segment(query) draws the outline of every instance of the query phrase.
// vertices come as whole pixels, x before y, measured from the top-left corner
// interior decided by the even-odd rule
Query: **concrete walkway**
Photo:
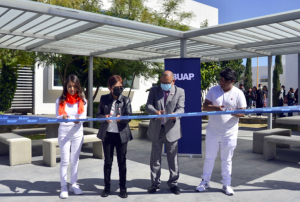
[[[238,144],[233,161],[233,166],[232,185],[235,191],[235,196],[227,196],[221,192],[221,174],[220,157],[217,158],[211,184],[211,189],[204,193],[196,193],[194,190],[200,181],[204,159],[195,158],[179,157],[180,172],[179,185],[181,193],[178,197],[171,193],[166,183],[169,175],[166,157],[162,157],[162,182],[161,189],[156,193],[151,195],[147,193],[147,189],[150,185],[150,168],[149,168],[151,144],[150,140],[141,140],[136,138],[128,144],[127,176],[128,180],[127,186],[129,195],[128,199],[122,199],[118,197],[118,170],[116,160],[114,162],[112,174],[112,194],[107,198],[102,198],[99,196],[104,186],[103,181],[103,160],[96,159],[92,157],[92,149],[88,147],[83,148],[80,158],[78,182],[85,194],[81,196],[70,195],[66,201],[140,201],[146,202],[167,201],[182,201],[186,202],[195,201],[267,201],[298,201],[300,197],[300,167],[298,163],[300,162],[300,147],[293,147],[291,150],[287,149],[278,149],[277,159],[272,161],[264,161],[262,155],[252,153],[252,132],[260,129],[244,128],[240,128],[239,135]],[[28,201],[32,202],[37,201],[61,201],[58,196],[60,188],[59,177],[59,162],[55,168],[45,167],[42,163],[40,140],[33,143],[34,148],[32,164],[8,167],[8,156],[0,156],[0,201]],[[133,131],[134,137],[137,137],[137,131]],[[205,145],[203,144],[203,154],[205,154]],[[295,133],[292,135],[299,135],[299,133]]]

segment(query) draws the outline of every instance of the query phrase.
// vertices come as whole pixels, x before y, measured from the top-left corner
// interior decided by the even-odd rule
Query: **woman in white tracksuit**
[[[60,198],[68,198],[67,179],[67,172],[69,163],[70,155],[71,157],[71,179],[70,184],[69,191],[77,195],[83,194],[82,190],[81,190],[77,184],[77,178],[79,158],[84,136],[83,135],[83,123],[79,121],[77,122],[61,122],[58,131],[58,141],[60,149],[61,158],[60,169],[61,189]],[[66,80],[63,93],[62,93],[61,97],[57,99],[56,104],[56,118],[67,119],[85,119],[87,110],[87,101],[84,97],[81,88],[79,80],[76,75],[70,75]],[[71,155],[70,154],[71,149]]]

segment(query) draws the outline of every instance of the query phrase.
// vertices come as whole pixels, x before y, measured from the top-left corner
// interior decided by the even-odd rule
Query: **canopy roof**
[[[187,49],[187,57],[201,57],[203,62],[208,61],[220,61],[256,57],[300,53],[300,10],[296,10],[272,15],[230,23],[184,32],[138,22],[77,10],[24,0],[0,0],[0,48],[17,49],[30,51],[47,52],[113,58],[159,62],[164,62],[164,58],[180,57],[180,39],[186,39]]]

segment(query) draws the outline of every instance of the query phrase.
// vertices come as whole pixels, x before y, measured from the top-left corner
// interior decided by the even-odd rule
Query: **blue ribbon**
[[[76,119],[61,119],[49,118],[34,116],[28,116],[8,115],[4,115],[0,116],[0,125],[15,125],[36,124],[47,124],[54,123],[69,122],[73,122],[84,121],[82,122],[99,121],[116,120],[123,119],[121,120],[130,119],[144,119],[159,118],[182,117],[188,117],[201,116],[214,115],[235,114],[239,114],[262,113],[275,113],[300,112],[300,106],[295,106],[274,107],[262,108],[250,109],[238,110],[220,111],[200,112],[196,112],[176,114],[151,115],[127,116],[116,117],[104,118],[98,118]]]

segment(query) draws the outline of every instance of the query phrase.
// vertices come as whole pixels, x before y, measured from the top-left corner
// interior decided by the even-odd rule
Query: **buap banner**
[[[185,90],[185,113],[196,112],[201,112],[201,83],[200,68],[201,64],[200,62],[200,58],[178,58],[174,59],[165,59],[165,70],[169,70],[173,72],[176,80],[175,85]],[[182,137],[179,141],[178,148],[178,154],[201,154],[202,132],[202,117],[198,117],[186,117],[181,119]]]

